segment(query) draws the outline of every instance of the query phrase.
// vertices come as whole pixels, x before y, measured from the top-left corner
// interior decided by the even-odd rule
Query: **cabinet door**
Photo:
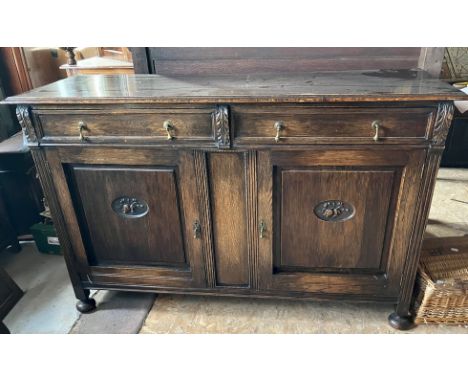
[[[192,154],[185,152],[164,152],[152,150],[106,149],[85,149],[75,150],[71,149],[50,150],[47,154],[52,166],[60,200],[75,255],[81,265],[87,281],[93,283],[113,283],[173,287],[195,287],[204,286],[204,277],[200,239],[202,233],[199,224],[197,194],[194,182],[194,170]]]
[[[348,295],[396,297],[409,241],[414,204],[419,186],[420,170],[425,150],[341,150],[315,149],[311,151],[259,152],[259,220],[261,232],[259,242],[259,284],[261,289],[320,294],[326,293]]]

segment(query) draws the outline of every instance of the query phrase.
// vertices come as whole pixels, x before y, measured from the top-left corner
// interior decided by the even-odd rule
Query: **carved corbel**
[[[37,138],[36,133],[33,126],[28,106],[20,105],[16,109],[16,114],[24,135],[28,143],[37,143]]]
[[[433,138],[432,142],[436,146],[444,146],[451,123],[453,116],[454,108],[453,103],[449,102],[443,102],[439,103],[434,125]]]
[[[218,148],[225,149],[230,147],[230,140],[229,117],[228,110],[227,106],[221,106],[217,105],[215,110],[213,114],[213,119],[212,121],[215,132],[215,136],[216,142]]]

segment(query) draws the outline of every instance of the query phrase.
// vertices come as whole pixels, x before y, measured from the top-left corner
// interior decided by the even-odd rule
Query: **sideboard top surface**
[[[188,104],[219,103],[258,103],[281,102],[289,103],[320,102],[363,102],[386,101],[436,101],[468,99],[464,93],[420,70],[379,70],[375,71],[356,71],[320,72],[293,74],[198,76],[124,75],[109,75],[73,76],[5,100],[8,104],[69,104],[80,103],[99,104],[132,103],[184,103]]]

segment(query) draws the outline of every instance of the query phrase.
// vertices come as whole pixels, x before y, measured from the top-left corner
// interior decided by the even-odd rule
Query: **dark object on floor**
[[[6,207],[3,194],[3,190],[0,185],[0,252],[5,248],[9,248],[10,251],[17,252],[21,250],[21,249],[16,233],[12,224],[8,213]]]
[[[15,134],[20,128],[19,124],[15,116],[14,109],[8,106],[4,105],[0,105],[0,142]],[[2,59],[2,48],[0,48],[0,100],[4,99],[7,95],[11,95],[7,88],[9,86],[5,86],[4,69],[4,62]]]
[[[426,323],[468,325],[468,237],[453,237],[451,238],[432,238],[424,241],[418,273],[417,281],[415,307],[415,323]]]
[[[468,167],[468,113],[461,114],[458,110],[455,110],[453,121],[446,143],[446,148],[442,157],[441,165],[445,167]],[[468,47],[447,47],[445,51],[440,78],[452,83],[457,83],[463,87],[462,83],[468,80]]]
[[[43,223],[37,223],[31,226],[30,230],[32,234],[38,250],[42,253],[47,254],[61,254],[61,249],[56,230],[52,222],[47,222]]]
[[[22,133],[20,132],[0,143],[0,188],[2,188],[2,195],[6,212],[0,216],[0,220],[4,220],[7,215],[15,236],[28,234],[31,225],[41,220],[39,213],[43,209],[41,200],[43,196],[39,181],[36,176],[36,170],[29,149],[24,145]]]
[[[446,147],[443,153],[441,165],[445,167],[468,167],[468,112],[462,114],[455,110],[454,119],[453,117],[452,125],[447,138]]]
[[[23,292],[15,282],[11,278],[5,271],[3,268],[0,268],[0,334],[4,334],[9,333],[7,327],[3,324],[2,320],[14,306],[19,300],[22,296]]]

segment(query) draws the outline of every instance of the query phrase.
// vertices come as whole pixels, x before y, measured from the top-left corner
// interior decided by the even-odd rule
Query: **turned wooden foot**
[[[96,307],[96,302],[95,300],[91,298],[87,298],[86,300],[79,300],[76,305],[77,310],[82,313],[88,313],[93,311]]]
[[[78,302],[76,303],[76,307],[79,312],[84,313],[88,313],[93,311],[96,307],[96,302],[93,298],[89,298],[90,294],[90,290],[86,289],[77,288],[76,290],[75,288],[75,294],[78,299]]]
[[[396,313],[391,313],[388,318],[388,321],[391,327],[398,330],[407,330],[411,329],[416,326],[415,325],[413,319],[413,317],[409,316],[400,316]]]

